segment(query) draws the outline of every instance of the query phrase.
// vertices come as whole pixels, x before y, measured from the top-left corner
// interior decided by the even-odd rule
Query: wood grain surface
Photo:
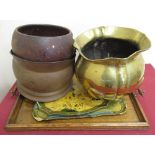
[[[126,113],[120,115],[112,116],[103,116],[92,118],[73,119],[63,120],[55,120],[38,122],[32,117],[32,113],[33,103],[29,102],[21,96],[19,96],[11,112],[6,125],[5,128],[8,130],[25,130],[23,131],[32,130],[102,130],[133,129],[147,129],[149,126],[147,119],[140,104],[137,100],[135,96],[131,94],[129,95],[124,96],[125,100],[127,103],[127,109]]]

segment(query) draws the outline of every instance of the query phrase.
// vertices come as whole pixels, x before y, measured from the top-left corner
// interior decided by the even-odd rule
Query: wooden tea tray
[[[32,116],[32,109],[34,104],[27,101],[24,97],[20,96],[18,98],[11,112],[6,125],[5,128],[8,130],[25,130],[23,131],[32,130],[106,130],[127,129],[147,129],[149,126],[147,119],[140,104],[136,98],[133,94],[132,94],[124,96],[127,103],[127,110],[125,114],[113,116],[103,116],[92,118],[73,119],[65,120],[56,120],[37,122]]]

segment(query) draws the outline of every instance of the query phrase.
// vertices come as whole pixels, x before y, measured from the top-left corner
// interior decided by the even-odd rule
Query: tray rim
[[[14,118],[15,120],[17,116],[21,106],[22,106],[22,102],[24,98],[22,95],[19,95],[16,100],[16,101],[13,106],[6,123],[4,128],[8,131],[16,131],[23,130],[21,131],[40,130],[133,130],[138,129],[143,130],[148,129],[150,125],[149,124],[148,120],[140,103],[133,93],[129,94],[128,94],[132,102],[132,104],[134,108],[139,119],[139,122],[118,122],[114,123],[110,122],[106,123],[107,122],[101,123],[80,123],[82,122],[74,123],[57,123],[51,124],[53,123],[46,124],[46,126],[42,126],[45,125],[45,124],[41,122],[33,124],[21,124],[9,123],[13,120],[12,116],[16,117]],[[141,120],[140,122],[140,119],[143,119],[143,121]],[[18,111],[16,110],[18,107]]]

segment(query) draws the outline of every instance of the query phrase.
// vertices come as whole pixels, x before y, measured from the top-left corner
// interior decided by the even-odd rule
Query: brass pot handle
[[[136,98],[137,95],[141,95],[139,96],[144,97],[144,91],[143,90],[139,88],[138,90],[137,88],[137,93],[135,92],[133,93]]]
[[[144,91],[142,89],[138,89],[138,94],[142,96],[143,98],[144,94]]]

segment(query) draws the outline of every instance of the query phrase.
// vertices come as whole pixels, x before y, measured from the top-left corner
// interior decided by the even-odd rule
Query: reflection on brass
[[[87,91],[89,95],[95,98],[104,98],[113,99],[117,96],[132,92],[136,89],[138,89],[140,85],[143,81],[145,66],[143,58],[140,53],[150,48],[151,44],[149,40],[145,34],[134,29],[129,28],[117,27],[110,26],[108,27],[100,27],[92,29],[79,35],[75,40],[74,46],[80,54],[76,63],[76,70],[75,68],[76,75],[79,80]],[[121,53],[127,53],[127,50],[123,50],[118,53],[117,57],[108,55],[107,53],[107,57],[102,57],[97,53],[93,53],[97,55],[94,60],[89,57],[89,53],[84,53],[84,47],[96,39],[105,40],[103,39],[109,39],[127,41],[134,43],[139,48],[132,52],[131,51],[129,55]],[[126,57],[122,57],[122,55],[127,55]],[[93,52],[90,49],[89,52]]]

